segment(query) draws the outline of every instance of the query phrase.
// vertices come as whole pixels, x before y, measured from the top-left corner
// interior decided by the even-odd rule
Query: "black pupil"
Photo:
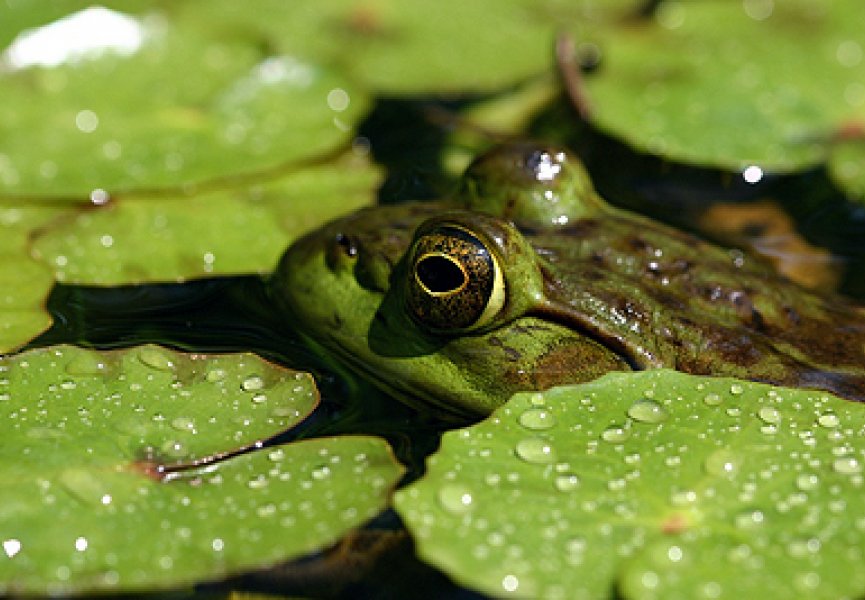
[[[431,293],[444,293],[456,290],[465,285],[465,274],[459,266],[445,257],[432,255],[424,257],[416,264],[416,271],[418,279]]]

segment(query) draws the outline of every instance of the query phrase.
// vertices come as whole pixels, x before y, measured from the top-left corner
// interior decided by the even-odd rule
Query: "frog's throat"
[[[397,385],[405,380],[399,377],[382,378],[382,370],[362,359],[360,355],[345,348],[342,344],[335,342],[324,345],[308,336],[302,336],[308,340],[320,356],[330,356],[336,359],[337,366],[342,368],[341,376],[346,376],[345,367],[352,375],[364,378],[386,394],[419,411],[432,414],[440,419],[456,423],[466,423],[469,419],[477,417],[479,413],[453,404],[444,397],[440,397],[417,386],[409,387],[401,387]]]

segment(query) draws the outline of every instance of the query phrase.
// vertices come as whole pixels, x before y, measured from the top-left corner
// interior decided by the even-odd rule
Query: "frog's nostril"
[[[357,255],[358,251],[356,242],[350,237],[342,233],[337,233],[335,237],[335,243],[342,251],[346,256],[353,257]]]
[[[451,294],[464,288],[468,282],[468,276],[462,267],[453,259],[448,256],[440,254],[430,254],[421,258],[416,265],[416,276],[419,283],[431,294]]]
[[[359,248],[354,238],[342,233],[338,233],[326,244],[324,254],[327,267],[332,271],[340,270],[352,266],[359,253]]]

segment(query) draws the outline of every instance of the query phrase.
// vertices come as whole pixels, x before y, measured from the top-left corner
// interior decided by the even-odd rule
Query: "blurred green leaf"
[[[271,271],[290,241],[328,220],[374,201],[380,174],[364,160],[349,157],[341,162],[312,167],[287,175],[277,180],[186,197],[178,195],[125,198],[97,209],[82,210],[75,216],[43,230],[34,242],[34,255],[50,265],[59,281],[82,284],[113,285],[159,281],[178,281],[193,277]]]
[[[865,120],[865,28],[865,4],[857,0],[808,0],[731,2],[712,0],[701,2],[663,2],[654,19],[595,34],[603,56],[600,70],[586,79],[596,125],[638,148],[679,161],[741,169],[754,163],[766,170],[791,171],[825,160],[831,151],[830,143],[838,131]]]
[[[25,43],[32,31],[21,32],[2,53],[0,117],[0,187],[5,195],[52,195],[85,201],[95,190],[117,192],[182,186],[235,173],[257,171],[324,154],[350,139],[352,125],[367,108],[366,97],[341,75],[306,56],[269,52],[267,40],[223,31],[234,23],[175,18],[172,7],[154,3],[136,14],[89,8],[81,2],[66,4],[80,9],[39,32],[47,38]],[[104,51],[72,52],[81,38],[96,37],[121,27],[127,33],[122,46]],[[20,24],[21,16],[0,22],[3,40],[13,38],[8,29]],[[22,2],[13,11],[33,10],[33,3]],[[59,48],[67,50],[68,55],[48,53]]]
[[[494,2],[373,0],[319,0],[311,7],[310,2],[284,2],[273,0],[260,1],[255,12],[236,2],[204,0],[183,3],[189,20],[220,23],[231,22],[264,35],[283,53],[316,56],[328,65],[338,65],[339,71],[373,89],[391,94],[427,94],[484,92],[510,86],[526,78],[550,72],[554,35],[566,27],[587,31],[615,22],[631,14],[642,4],[641,0],[498,0]]]

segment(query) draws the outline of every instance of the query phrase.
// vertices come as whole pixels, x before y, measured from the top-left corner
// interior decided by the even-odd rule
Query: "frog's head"
[[[582,163],[563,149],[530,142],[523,142],[499,146],[477,158],[468,168],[463,176],[458,199],[466,208],[488,213],[515,222],[521,227],[535,230],[562,227],[575,220],[592,216],[609,208],[595,192],[591,180]]]
[[[570,170],[562,152],[536,151],[518,147],[510,152],[523,156],[521,168],[544,172],[544,181],[530,174],[522,197],[519,193],[521,179],[502,175],[496,188],[496,168],[507,167],[504,150],[473,164],[456,202],[416,203],[368,208],[331,223],[295,242],[283,257],[271,283],[276,301],[287,308],[305,335],[326,352],[400,398],[450,415],[486,414],[516,391],[543,388],[559,383],[591,378],[614,368],[627,368],[619,357],[601,345],[540,314],[546,303],[547,277],[550,270],[510,217],[553,224],[549,214],[563,215],[561,206],[580,207],[569,196],[583,182],[565,181],[575,174],[582,178],[581,170]],[[549,204],[552,197],[554,209],[534,207],[537,203]],[[551,194],[540,190],[545,181]]]

